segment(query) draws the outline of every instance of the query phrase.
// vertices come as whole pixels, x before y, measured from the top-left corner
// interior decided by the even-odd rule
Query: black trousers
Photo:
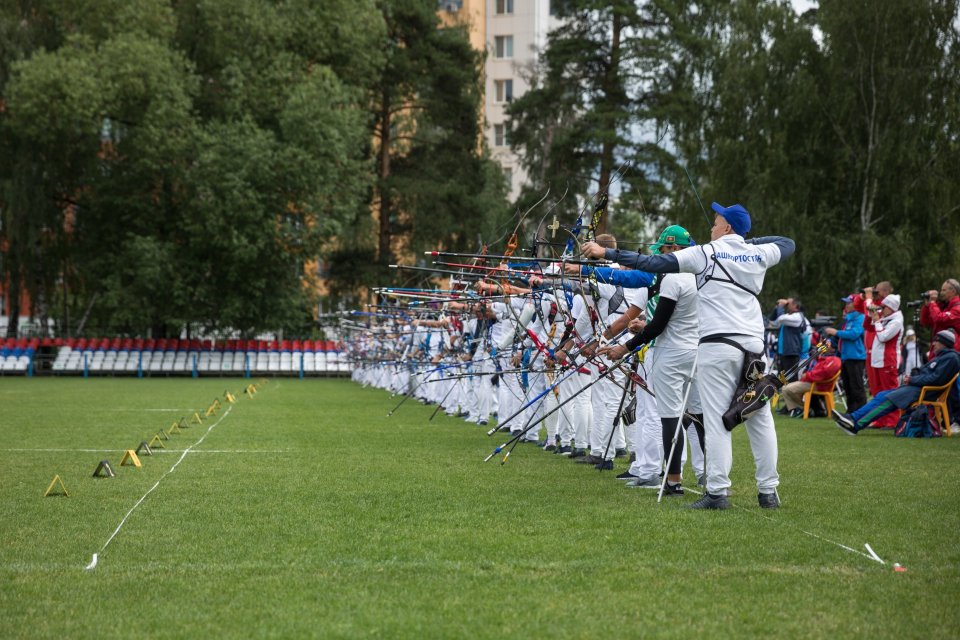
[[[779,358],[778,370],[783,372],[795,366],[800,360],[800,355],[780,355]],[[792,382],[798,380],[797,372],[795,372],[787,378],[787,382]]]
[[[864,385],[865,365],[865,360],[843,360],[841,370],[841,379],[846,396],[847,408],[848,413],[857,410],[867,403],[866,392]]]

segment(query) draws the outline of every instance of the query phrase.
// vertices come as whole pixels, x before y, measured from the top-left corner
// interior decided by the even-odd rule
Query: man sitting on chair
[[[800,380],[786,384],[780,392],[785,401],[788,415],[795,418],[803,416],[803,395],[812,389],[815,383],[825,382],[833,378],[839,373],[842,364],[840,358],[836,356],[834,342],[828,342],[829,347],[802,376]],[[825,408],[819,407],[819,402],[814,403],[812,398],[811,412],[822,417],[826,417]]]
[[[956,336],[951,328],[937,333],[934,339],[932,349],[935,356],[923,366],[904,378],[900,387],[878,393],[871,401],[851,414],[846,414],[833,410],[833,418],[838,427],[851,436],[869,426],[875,420],[893,411],[907,408],[920,398],[921,388],[925,386],[943,386],[950,382],[960,371],[960,355],[954,349]],[[942,425],[945,429],[949,425]]]

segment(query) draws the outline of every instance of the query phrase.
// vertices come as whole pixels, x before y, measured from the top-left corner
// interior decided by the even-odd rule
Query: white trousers
[[[498,425],[509,418],[522,406],[524,394],[519,381],[518,374],[511,372],[501,374],[498,389]],[[497,356],[501,371],[510,371],[514,368],[511,362],[510,352]],[[510,421],[510,428],[514,430],[514,423],[522,419],[520,415]],[[521,428],[517,425],[516,429]]]
[[[561,446],[570,446],[575,437],[580,444],[586,441],[592,409],[590,405],[591,389],[582,390],[584,386],[590,379],[590,375],[576,372],[571,373],[567,372],[566,377],[559,385],[559,402],[569,401],[559,409],[558,430]],[[584,440],[579,440],[581,429]]]
[[[729,474],[732,467],[732,434],[725,429],[722,423],[722,416],[729,406],[738,381],[744,356],[743,352],[732,346],[721,343],[700,344],[697,375],[704,412],[707,456],[706,462],[707,490],[713,494],[725,494],[731,485]],[[777,467],[778,451],[775,424],[768,403],[744,423],[756,465],[755,479],[760,492],[771,492],[779,485]],[[753,352],[760,352],[763,346],[759,339],[747,338],[742,343],[744,347]]]
[[[625,448],[625,439],[620,419],[614,422],[623,392],[621,385],[626,384],[626,377],[622,371],[617,370],[609,373],[592,387],[593,418],[590,439],[591,454],[609,460],[614,458],[616,448]],[[611,362],[605,358],[600,358],[605,365],[610,366]],[[611,441],[611,433],[615,430],[613,437]]]

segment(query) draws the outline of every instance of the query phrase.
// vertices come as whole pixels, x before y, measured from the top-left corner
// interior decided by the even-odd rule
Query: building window
[[[495,80],[495,101],[499,103],[512,101],[513,97],[513,86],[512,79],[505,80]]]
[[[496,14],[500,15],[507,14],[514,14],[514,0],[496,0]]]
[[[508,186],[508,188],[512,188],[513,172],[512,167],[502,167],[503,174]]]
[[[509,128],[506,124],[494,124],[494,147],[500,147],[509,146],[510,143]]]
[[[513,58],[513,36],[495,36],[495,58]]]
[[[438,9],[447,11],[449,13],[456,13],[462,9],[463,0],[438,0]]]

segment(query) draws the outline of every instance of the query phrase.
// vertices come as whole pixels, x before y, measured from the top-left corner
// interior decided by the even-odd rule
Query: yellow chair
[[[947,384],[940,386],[926,386],[922,387],[918,401],[912,404],[911,409],[920,405],[931,405],[934,409],[936,418],[939,422],[942,430],[948,437],[952,436],[950,429],[950,418],[947,403],[947,399],[951,389],[957,380],[959,374],[953,377]],[[933,398],[927,398],[927,393],[936,394]]]
[[[809,391],[804,394],[803,398],[804,402],[803,413],[803,420],[808,419],[811,401],[814,395],[822,395],[828,418],[835,407],[834,396],[835,387],[840,377],[839,370],[832,378],[814,383]]]

